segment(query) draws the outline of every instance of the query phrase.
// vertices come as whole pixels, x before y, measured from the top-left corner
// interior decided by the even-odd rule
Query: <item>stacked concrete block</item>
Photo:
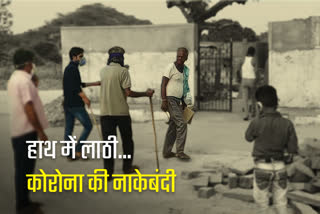
[[[216,193],[214,188],[212,187],[201,187],[198,192],[198,197],[201,198],[207,199],[214,195]]]
[[[201,173],[200,171],[183,171],[181,174],[182,179],[188,180],[191,179],[198,177]]]
[[[320,192],[320,141],[317,139],[307,138],[299,147],[299,155],[292,164],[287,167],[288,174],[290,183],[289,188],[288,198],[293,202],[298,205],[299,208],[303,210],[308,210],[312,211],[312,207],[310,210],[310,205],[314,207],[318,207],[320,210],[320,200],[319,196]]]
[[[212,171],[205,170],[201,171],[184,171],[181,173],[181,177],[186,180],[190,180],[194,190],[198,191],[198,198],[209,198],[218,193],[222,194],[234,188],[252,189],[253,183],[253,174],[247,175],[243,175],[244,173],[239,171],[240,175],[232,173],[228,170],[221,171]]]
[[[320,156],[315,156],[311,158],[311,164],[312,162],[311,168],[315,170],[320,170]]]
[[[192,181],[192,185],[195,190],[197,191],[201,188],[204,187],[208,187],[209,185],[209,177],[207,176],[201,176],[197,178],[196,178]]]
[[[289,191],[293,191],[298,190],[304,191],[310,193],[315,193],[319,192],[320,188],[318,186],[317,188],[317,183],[290,183],[289,186]]]
[[[228,178],[228,186],[230,189],[237,188],[239,183],[239,177],[234,173],[229,173]]]
[[[242,176],[239,177],[239,187],[245,189],[252,189],[253,187],[253,174],[250,175]]]
[[[182,178],[191,180],[193,188],[196,190],[199,198],[209,198],[217,194],[224,195],[222,196],[253,202],[252,193],[254,178],[254,172],[253,174],[254,164],[247,157],[227,167],[221,163],[219,166],[212,164],[216,167],[210,167],[210,164],[206,167],[207,170],[190,171],[182,172]],[[287,166],[287,170],[289,185],[289,199],[298,204],[300,208],[308,208],[308,206],[315,206],[319,200],[320,194],[320,140],[313,140],[306,140],[306,144],[300,147],[299,156],[295,157],[293,163]],[[320,209],[320,201],[319,203],[319,211]],[[210,171],[207,169],[213,169]]]
[[[234,188],[236,189],[232,189],[223,193],[223,196],[226,197],[241,200],[247,202],[254,202],[253,193],[253,191],[248,189]]]
[[[297,214],[317,214],[319,213],[315,211],[311,206],[301,203],[292,201],[291,204],[294,208]]]
[[[209,185],[211,186],[215,186],[217,184],[221,184],[223,181],[223,174],[219,172],[218,173],[214,173],[209,176]]]

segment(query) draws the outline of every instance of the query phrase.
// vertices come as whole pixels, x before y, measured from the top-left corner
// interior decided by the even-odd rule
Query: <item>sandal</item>
[[[176,155],[179,159],[184,160],[190,160],[191,159],[190,156],[186,155],[186,154],[182,152],[180,153],[179,153]]]

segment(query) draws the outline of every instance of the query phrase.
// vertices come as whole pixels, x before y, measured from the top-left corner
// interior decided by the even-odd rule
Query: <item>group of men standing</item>
[[[100,81],[91,83],[83,83],[80,76],[79,67],[85,65],[84,49],[75,47],[70,50],[70,64],[65,68],[63,82],[65,122],[65,128],[64,139],[68,141],[73,131],[75,119],[79,120],[84,128],[78,140],[75,158],[67,157],[71,160],[81,159],[81,141],[86,141],[92,129],[92,124],[84,105],[90,106],[90,101],[82,89],[83,87],[100,86],[100,102],[101,128],[103,135],[103,140],[108,140],[109,135],[116,136],[116,127],[119,127],[123,145],[123,153],[132,158],[123,160],[123,173],[134,173],[138,166],[133,165],[134,145],[132,137],[132,127],[127,97],[152,97],[155,90],[149,89],[144,92],[131,91],[131,80],[129,70],[124,64],[124,49],[120,47],[114,47],[110,49],[107,64],[100,72]],[[282,214],[287,214],[287,195],[288,188],[287,181],[286,164],[291,163],[298,151],[297,137],[293,123],[277,112],[278,100],[276,89],[269,85],[265,85],[258,88],[255,92],[255,99],[260,105],[258,117],[251,121],[245,135],[247,141],[254,142],[252,155],[255,162],[253,196],[259,207],[258,213],[267,213],[269,205],[269,195],[271,189],[277,213]],[[13,60],[16,69],[11,76],[8,82],[8,95],[10,103],[12,144],[14,153],[15,173],[16,209],[18,214],[42,214],[41,203],[30,201],[26,174],[33,174],[36,160],[28,158],[28,146],[26,141],[49,140],[44,130],[48,127],[48,122],[45,116],[43,107],[37,89],[38,79],[32,77],[34,67],[34,55],[31,51],[20,49],[15,52]],[[187,133],[187,125],[183,118],[183,110],[186,106],[185,99],[190,90],[188,84],[189,69],[184,64],[188,57],[188,50],[184,48],[178,48],[176,61],[170,64],[163,74],[161,86],[162,110],[170,113],[170,119],[163,149],[163,158],[169,158],[176,157],[183,160],[191,159],[184,151]],[[248,51],[248,57],[245,63],[250,69],[244,77],[245,82],[243,86],[247,91],[251,88],[253,79],[252,58],[254,51]],[[104,167],[112,177],[114,170],[114,159],[104,159]],[[172,151],[175,141],[176,143],[176,154]]]
[[[127,98],[152,97],[155,91],[149,88],[144,92],[138,92],[131,90],[131,80],[128,68],[124,63],[125,50],[121,47],[116,46],[108,50],[109,56],[106,65],[100,72],[100,82],[82,83],[79,66],[85,66],[86,62],[83,49],[79,47],[73,47],[69,52],[70,62],[64,70],[63,85],[65,123],[64,140],[69,141],[75,125],[75,119],[79,120],[83,127],[83,131],[77,141],[75,157],[69,156],[68,160],[76,160],[81,159],[81,141],[87,140],[93,127],[89,116],[85,108],[85,104],[90,108],[91,103],[82,88],[93,86],[100,86],[100,117],[103,140],[108,140],[108,136],[117,136],[116,128],[118,127],[121,135],[124,155],[132,157],[123,161],[123,172],[127,174],[134,173],[138,166],[133,165],[134,149],[134,143],[132,137],[132,127]],[[44,140],[49,140],[44,131],[48,126],[48,122],[45,116],[43,107],[37,90],[38,80],[33,74],[34,64],[34,55],[30,50],[18,49],[14,55],[14,64],[16,69],[8,82],[8,89],[11,114],[11,132],[15,161],[16,210],[18,214],[29,213],[43,213],[40,208],[41,203],[30,201],[26,174],[33,174],[36,160],[28,158],[28,147],[26,141]],[[186,106],[184,99],[189,91],[188,81],[189,69],[184,63],[188,57],[188,50],[184,48],[178,48],[176,61],[170,65],[164,73],[161,86],[162,110],[170,113],[170,119],[163,149],[163,158],[169,158],[176,157],[183,160],[190,160],[189,156],[184,153],[187,134],[187,126],[183,118],[183,110]],[[108,181],[112,180],[112,175],[114,171],[114,159],[104,159],[104,167],[109,173]],[[177,153],[172,152],[175,141]]]

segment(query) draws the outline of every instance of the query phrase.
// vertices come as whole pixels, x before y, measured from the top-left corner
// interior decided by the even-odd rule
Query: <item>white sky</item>
[[[15,34],[20,33],[38,27],[45,24],[45,22],[55,18],[57,13],[66,13],[74,11],[82,5],[94,3],[102,3],[107,6],[110,6],[128,15],[133,15],[138,18],[150,20],[154,24],[163,24],[186,23],[185,19],[178,8],[175,7],[170,9],[166,8],[166,0],[13,0],[9,8],[14,17],[13,19],[14,23],[12,29]],[[268,22],[288,20],[298,18],[306,18],[310,16],[320,16],[320,0],[251,0],[245,5],[234,4],[227,7],[219,13],[214,19],[229,18],[239,21],[242,26],[250,27],[258,34],[267,30]],[[210,0],[214,3],[217,0]]]

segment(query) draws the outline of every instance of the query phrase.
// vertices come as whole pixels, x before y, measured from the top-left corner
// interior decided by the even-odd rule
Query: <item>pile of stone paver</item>
[[[296,209],[298,213],[315,214],[320,213],[320,140],[314,139],[306,139],[299,147],[299,155],[295,157],[294,162],[287,166],[287,170],[289,178],[288,189],[289,189],[288,196],[290,205]],[[218,167],[214,166],[210,169],[195,171],[183,171],[181,175],[182,179],[190,180],[194,189],[196,190],[199,198],[209,198],[216,194],[221,194],[226,197],[237,199],[249,202],[254,202],[252,190],[253,188],[253,163],[247,160],[252,157],[248,157],[248,159],[236,161],[228,166],[222,166]]]

